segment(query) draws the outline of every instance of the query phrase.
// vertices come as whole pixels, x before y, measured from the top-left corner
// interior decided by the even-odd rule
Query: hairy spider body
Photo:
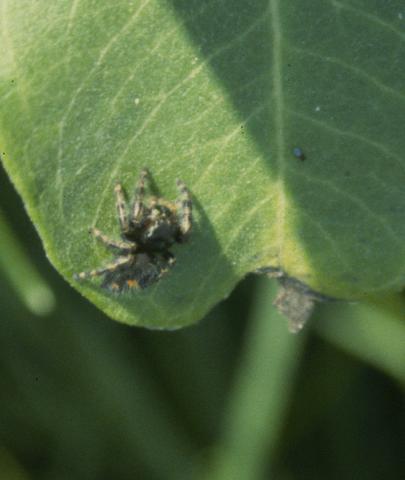
[[[155,283],[175,265],[175,257],[168,249],[175,243],[184,243],[188,238],[191,230],[192,220],[192,203],[188,189],[181,180],[177,180],[177,187],[179,191],[179,196],[175,203],[152,196],[148,202],[144,202],[145,192],[145,182],[148,176],[146,168],[141,173],[135,191],[134,200],[128,215],[123,189],[119,182],[115,187],[116,205],[121,231],[121,241],[114,241],[95,228],[90,229],[90,233],[116,254],[115,258],[110,264],[98,269],[77,274],[75,278],[80,280],[98,276],[104,276],[101,286],[111,291],[118,293],[131,289],[146,288]]]

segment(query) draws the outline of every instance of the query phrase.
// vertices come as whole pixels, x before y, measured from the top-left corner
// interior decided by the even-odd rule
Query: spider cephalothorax
[[[191,231],[192,215],[192,204],[188,189],[181,180],[177,180],[177,185],[179,192],[179,198],[173,203],[161,198],[151,197],[148,202],[144,202],[145,192],[145,181],[149,175],[145,168],[141,173],[136,187],[134,200],[129,213],[127,209],[124,194],[121,184],[115,185],[116,203],[121,231],[121,241],[114,241],[95,228],[90,229],[90,233],[107,247],[116,253],[116,258],[109,264],[99,269],[77,274],[75,279],[84,279],[97,276],[105,276],[101,286],[115,292],[121,292],[131,288],[145,288],[158,281],[175,264],[175,257],[168,249],[176,242],[181,243],[187,240]]]

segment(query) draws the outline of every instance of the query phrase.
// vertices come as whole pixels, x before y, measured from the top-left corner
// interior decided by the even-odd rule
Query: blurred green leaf
[[[155,377],[151,362],[142,354],[142,346],[128,328],[107,321],[93,309],[93,319],[87,308],[79,308],[67,297],[62,309],[51,316],[34,319],[17,303],[6,287],[0,290],[0,302],[3,314],[0,331],[0,440],[15,449],[30,472],[36,468],[42,472],[34,478],[48,479],[57,478],[98,479],[105,475],[109,478],[121,478],[119,473],[124,472],[122,479],[130,472],[141,478],[175,479],[190,468],[194,442],[184,425],[176,416],[176,410],[166,397],[159,378]],[[33,465],[32,458],[38,458],[39,465]]]
[[[55,296],[50,286],[42,277],[29,257],[28,257],[19,241],[8,224],[1,210],[0,211],[0,269],[8,280],[23,303],[31,312],[37,315],[43,315],[48,314],[55,308]]]
[[[224,432],[214,452],[212,464],[203,478],[211,480],[226,480],[230,479],[247,480],[258,480],[266,478],[265,472],[273,460],[275,450],[290,401],[290,397],[304,339],[303,334],[293,335],[288,331],[285,319],[275,311],[272,305],[275,295],[276,283],[263,279],[259,285],[256,301],[256,307],[253,313],[245,347],[224,421]]]
[[[322,309],[318,316],[316,327],[321,336],[348,352],[355,355],[364,361],[387,373],[399,381],[405,387],[405,302],[403,297],[399,296],[390,298],[390,302],[381,302],[373,304],[335,305],[331,308]]]
[[[29,480],[30,477],[12,455],[9,451],[4,448],[0,447],[0,478],[6,480]]]
[[[121,180],[130,194],[142,166],[150,167],[159,194],[171,199],[176,196],[175,177],[183,178],[194,194],[195,226],[191,243],[173,248],[178,260],[175,269],[155,286],[143,292],[115,297],[99,289],[95,281],[74,286],[112,317],[124,322],[153,327],[177,327],[197,321],[217,302],[226,296],[247,272],[269,265],[280,268],[322,293],[344,298],[400,289],[405,280],[405,207],[404,128],[405,71],[402,2],[330,1],[315,0],[302,9],[302,1],[222,1],[172,0],[57,2],[22,0],[11,2],[0,1],[2,55],[0,61],[0,141],[5,167],[14,181],[41,236],[50,259],[70,283],[74,273],[106,263],[109,254],[87,235],[89,226],[97,226],[110,236],[118,236],[113,195],[114,181]],[[293,155],[297,146],[303,153]]]

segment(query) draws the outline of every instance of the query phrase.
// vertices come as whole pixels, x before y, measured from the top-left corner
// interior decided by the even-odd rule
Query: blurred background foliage
[[[286,324],[270,305],[276,288],[272,281],[251,275],[242,282],[228,299],[219,305],[196,326],[175,332],[152,331],[124,326],[110,320],[66,284],[47,261],[38,237],[5,173],[0,171],[0,291],[1,311],[0,334],[0,480],[128,479],[154,480],[173,479],[223,480],[296,479],[405,479],[405,417],[404,396],[405,374],[405,298],[399,295],[366,305],[331,304],[319,306],[309,326],[297,337],[288,333]]]

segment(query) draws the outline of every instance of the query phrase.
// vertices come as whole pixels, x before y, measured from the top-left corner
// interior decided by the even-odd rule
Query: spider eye
[[[161,217],[165,217],[170,215],[171,212],[169,208],[163,205],[159,205],[155,208],[157,208],[159,213]]]

